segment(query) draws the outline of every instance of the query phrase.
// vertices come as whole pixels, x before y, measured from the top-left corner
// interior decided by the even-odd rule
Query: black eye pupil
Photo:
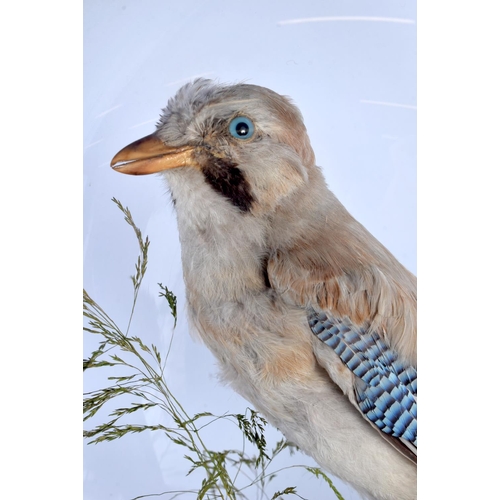
[[[249,127],[246,123],[242,122],[239,122],[236,126],[235,128],[236,132],[239,136],[245,136],[247,135],[249,131]]]

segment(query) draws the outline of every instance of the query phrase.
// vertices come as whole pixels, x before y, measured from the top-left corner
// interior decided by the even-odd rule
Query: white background
[[[248,403],[217,381],[217,366],[208,350],[190,338],[184,314],[184,294],[175,217],[164,182],[157,176],[139,178],[120,175],[109,168],[110,159],[123,146],[153,131],[161,109],[182,84],[200,75],[227,83],[243,81],[269,87],[292,98],[302,111],[317,158],[328,183],[347,208],[411,270],[416,273],[416,20],[415,3],[390,1],[326,2],[253,1],[236,4],[225,1],[187,1],[181,2],[86,1],[84,13],[84,287],[123,329],[127,324],[132,298],[131,276],[138,251],[135,236],[110,198],[115,197],[130,208],[137,224],[151,239],[150,260],[131,331],[166,352],[173,325],[164,299],[158,297],[158,282],[164,283],[178,296],[180,317],[167,370],[169,386],[189,412],[244,412]],[[185,476],[190,464],[181,458],[184,452],[158,433],[135,435],[110,443],[87,446],[84,451],[84,499],[93,500],[109,498],[126,499],[142,494],[193,488],[202,480],[196,475]],[[297,486],[299,494],[309,499],[330,498],[333,494],[310,474],[295,469],[274,481],[268,495],[288,486]],[[213,449],[241,447],[239,431],[230,425],[207,427],[206,438]],[[106,380],[95,370],[84,374],[85,390],[96,388]],[[134,416],[133,422],[155,424],[162,416],[153,411]],[[290,461],[278,460],[277,466],[313,462],[301,453]],[[335,480],[347,500],[359,498],[356,493]],[[86,338],[85,353],[90,352],[95,340]],[[280,435],[268,430],[271,445]]]

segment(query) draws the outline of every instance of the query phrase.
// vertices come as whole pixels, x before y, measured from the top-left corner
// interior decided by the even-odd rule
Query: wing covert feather
[[[348,317],[340,319],[309,307],[308,312],[308,320],[312,333],[320,340],[331,348],[349,370],[355,375],[353,388],[358,409],[375,428],[394,445],[394,438],[406,447],[411,454],[416,453],[417,443],[417,370],[412,366],[406,365],[398,359],[397,355],[376,332],[366,327],[360,327],[352,323]],[[396,446],[401,451],[400,446]]]

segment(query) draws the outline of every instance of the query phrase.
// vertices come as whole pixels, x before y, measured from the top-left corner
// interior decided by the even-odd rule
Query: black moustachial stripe
[[[250,186],[243,173],[236,164],[229,160],[216,157],[211,157],[201,168],[207,182],[218,192],[230,200],[232,204],[244,212],[248,212],[250,209],[254,200],[252,195]]]

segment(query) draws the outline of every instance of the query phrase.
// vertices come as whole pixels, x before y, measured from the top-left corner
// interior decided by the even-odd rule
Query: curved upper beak
[[[134,175],[145,175],[169,169],[181,167],[190,165],[195,166],[197,163],[193,155],[194,148],[190,146],[182,147],[170,147],[164,144],[155,134],[151,134],[132,143],[121,150],[114,156],[111,162],[111,167],[117,171],[122,173]]]

